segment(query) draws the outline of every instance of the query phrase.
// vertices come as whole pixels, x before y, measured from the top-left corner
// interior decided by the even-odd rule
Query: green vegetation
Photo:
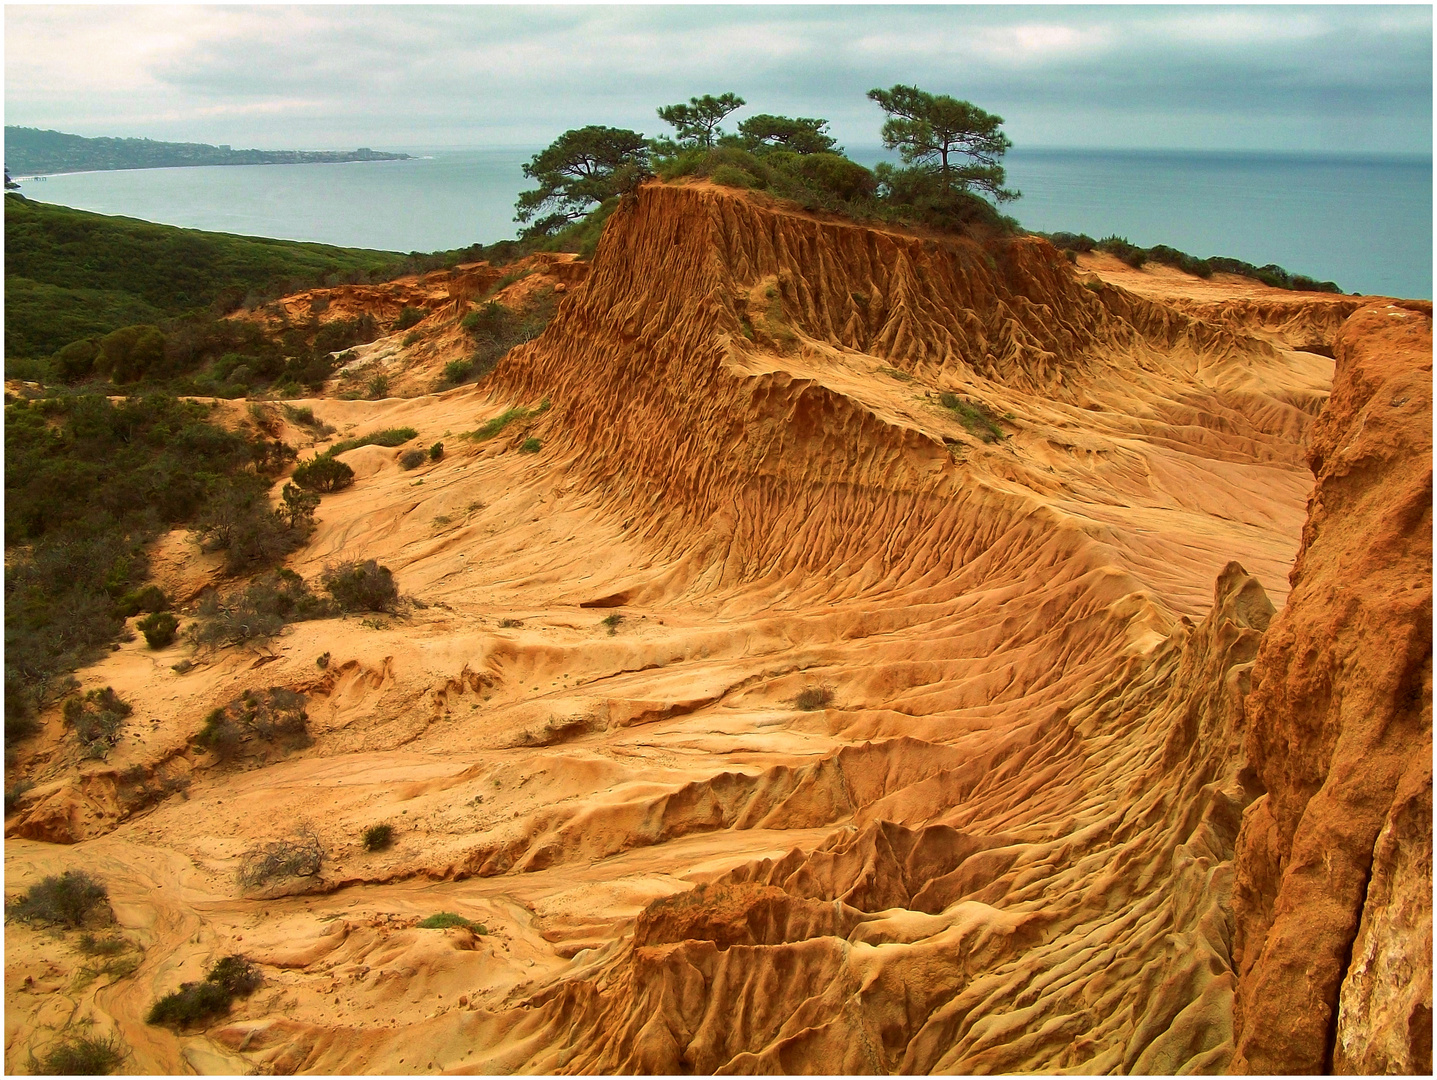
[[[519,449],[520,453],[536,454],[542,449],[542,441],[535,437],[528,437],[520,444]]]
[[[1000,203],[1016,199],[1020,193],[1004,189],[1005,171],[999,162],[1012,143],[1001,131],[1002,118],[988,113],[966,101],[922,91],[915,86],[897,85],[888,90],[874,89],[867,94],[887,115],[881,133],[885,149],[898,149],[907,168],[901,172],[889,169],[890,187],[902,180],[943,200],[975,190],[987,193]]]
[[[170,1024],[181,1026],[210,1018],[227,1012],[235,998],[248,996],[263,983],[263,977],[253,963],[243,955],[233,954],[218,961],[208,972],[204,981],[183,983],[180,988],[155,1002],[146,1017],[149,1024]]]
[[[424,449],[414,448],[403,453],[398,460],[400,467],[406,470],[411,470],[425,464],[429,459],[429,455]]]
[[[444,447],[442,442],[436,442],[430,446],[427,455],[429,460],[435,462],[441,460],[444,456]]]
[[[223,532],[225,516],[258,509],[252,492],[263,489],[286,458],[280,443],[229,431],[209,421],[206,406],[158,395],[112,402],[99,394],[9,402],[5,409],[5,522],[7,561],[5,580],[6,739],[24,737],[36,709],[51,696],[54,678],[92,659],[123,630],[123,618],[138,611],[134,594],[147,575],[144,545],[166,528],[206,521]],[[240,541],[247,535],[242,527],[234,533]]]
[[[513,407],[496,417],[488,421],[466,436],[474,441],[486,441],[502,433],[509,425],[545,413],[551,406],[546,397],[536,409],[527,409],[520,407]]]
[[[636,187],[647,175],[647,145],[643,135],[636,132],[597,125],[567,131],[523,166],[523,173],[539,185],[518,195],[515,220],[526,224],[521,237],[549,237],[583,220],[599,205]]]
[[[304,748],[312,744],[307,729],[306,696],[284,687],[272,686],[263,692],[250,690],[209,714],[193,741],[197,745],[216,754],[222,761],[236,756],[241,743],[255,739],[267,746],[279,744],[288,748]]]
[[[138,621],[136,626],[142,632],[149,647],[156,650],[165,648],[175,641],[179,625],[178,619],[171,612],[155,612]]]
[[[327,151],[287,151],[237,150],[208,144],[167,142],[136,138],[89,138],[50,130],[5,126],[6,166],[19,174],[53,174],[81,171],[220,165],[291,164],[409,159],[407,154],[378,152],[365,148],[347,152]]]
[[[370,827],[363,833],[362,842],[366,851],[375,852],[387,849],[392,845],[394,838],[394,828],[388,824],[379,824]]]
[[[83,1034],[73,1032],[55,1041],[41,1058],[32,1059],[28,1071],[33,1075],[77,1076],[82,1075],[109,1075],[115,1073],[130,1052],[124,1041],[115,1033],[104,1036]]]
[[[465,316],[462,322],[464,328],[475,340],[476,350],[462,375],[454,362],[445,371],[446,380],[456,383],[472,376],[479,377],[486,375],[511,348],[537,338],[543,331],[552,317],[557,304],[557,298],[551,289],[535,296],[529,309],[521,314],[496,301],[491,301]],[[458,378],[451,378],[450,368]]]
[[[6,357],[46,357],[76,340],[96,337],[128,325],[160,323],[162,319],[207,309],[232,310],[248,296],[283,294],[346,275],[393,275],[404,258],[395,253],[204,232],[97,214],[31,201],[12,194],[5,198]]]
[[[941,405],[952,412],[968,431],[988,443],[996,442],[1004,438],[1004,434],[995,417],[983,403],[960,398],[956,395],[945,391],[940,396]]]
[[[82,870],[69,870],[58,876],[49,876],[30,888],[20,899],[6,908],[7,919],[70,928],[77,928],[92,923],[106,923],[112,921],[107,891],[102,883]]]
[[[1271,287],[1289,290],[1340,293],[1341,289],[1332,281],[1318,281],[1304,275],[1294,274],[1274,263],[1260,267],[1242,260],[1217,256],[1201,259],[1165,245],[1143,248],[1115,235],[1098,240],[1081,233],[1057,232],[1043,235],[1059,249],[1069,253],[1103,251],[1115,256],[1133,268],[1139,268],[1149,262],[1171,266],[1198,277],[1207,278],[1214,273],[1229,273],[1253,278]]]
[[[321,576],[321,582],[343,611],[390,612],[400,593],[390,570],[371,559],[326,567]]]
[[[624,621],[625,617],[622,613],[614,612],[605,617],[601,622],[607,629],[609,635],[612,636],[616,635],[619,625]]]
[[[306,460],[297,465],[292,474],[293,483],[303,489],[313,492],[331,493],[349,486],[354,482],[354,472],[350,466],[333,458],[329,452]]]
[[[133,706],[119,697],[111,687],[91,690],[84,695],[73,697],[66,701],[62,711],[66,725],[74,730],[87,758],[103,759],[117,742],[119,732],[125,719],[133,713]]]
[[[424,319],[427,313],[421,309],[405,305],[393,325],[393,330],[397,332],[409,329]]]
[[[418,923],[417,927],[423,929],[444,929],[456,927],[466,928],[477,935],[484,935],[488,933],[487,928],[482,924],[472,921],[452,912],[440,912],[425,918]]]
[[[264,640],[277,634],[286,623],[330,617],[337,612],[329,602],[315,595],[300,576],[287,568],[281,568],[255,579],[243,587],[225,595],[211,589],[201,596],[197,610],[197,618],[186,630],[187,637],[199,647],[210,648]]]
[[[364,446],[373,445],[391,448],[396,447],[416,437],[418,433],[415,429],[408,427],[400,427],[379,430],[363,436],[342,440],[326,450],[322,456],[332,458],[339,454]]]
[[[799,693],[794,700],[795,707],[804,711],[814,711],[825,708],[832,702],[834,696],[832,688],[825,686],[807,688]]]

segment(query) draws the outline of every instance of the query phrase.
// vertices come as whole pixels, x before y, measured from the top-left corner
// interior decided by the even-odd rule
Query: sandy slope
[[[138,707],[109,762],[80,765],[56,716],[20,770],[37,783],[7,822],[7,890],[70,866],[104,876],[125,933],[145,950],[134,976],[79,984],[72,940],[11,926],[6,961],[7,1067],[82,1016],[125,1036],[139,1071],[1215,1071],[1235,1051],[1234,858],[1245,809],[1264,797],[1243,698],[1308,520],[1310,433],[1332,378],[1348,316],[1374,303],[1067,263],[1043,241],[939,241],[819,219],[705,185],[651,186],[613,218],[585,282],[570,289],[544,337],[511,353],[486,386],[395,400],[310,402],[340,436],[404,423],[447,448],[443,461],[406,473],[387,448],[350,451],[357,484],[323,500],[316,536],[289,564],[308,578],[335,559],[377,557],[418,602],[394,616],[297,624],[263,650],[213,653],[180,675],[181,646],[153,654],[136,640],[82,674],[86,686],[112,685]],[[188,745],[206,712],[254,686],[307,692],[313,747],[221,767]],[[234,950],[264,964],[266,986],[212,1028],[176,1033],[142,1023],[150,1001]],[[291,833],[309,823],[326,851],[321,873],[246,894],[234,876],[245,850]],[[190,597],[217,573],[175,533],[154,560],[166,587]],[[1005,437],[984,443],[938,402],[944,391],[987,405]],[[552,406],[478,445],[459,437],[508,406]],[[484,922],[490,934],[414,928],[441,909]],[[367,855],[359,834],[380,821],[396,826],[395,848]],[[830,689],[826,708],[797,710],[800,691]],[[444,294],[445,318],[458,322],[467,300]],[[1430,308],[1402,308],[1426,328],[1430,363]],[[1366,931],[1380,968],[1381,929]]]

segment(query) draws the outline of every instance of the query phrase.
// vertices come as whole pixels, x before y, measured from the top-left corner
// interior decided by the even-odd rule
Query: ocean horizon
[[[1116,234],[1142,246],[1166,244],[1200,257],[1228,256],[1336,282],[1344,291],[1427,299],[1432,297],[1432,155],[1353,153],[1034,148],[1016,148],[1007,155],[1008,185],[1023,197],[1001,208],[1031,230],[1085,232],[1096,238]],[[492,242],[514,236],[513,201],[528,184],[521,167],[540,148],[515,146],[474,149],[395,147],[415,156],[405,161],[288,165],[212,166],[55,174],[43,180],[22,179],[22,194],[39,201],[196,229],[405,252],[426,252]],[[879,147],[849,147],[852,158],[869,165],[890,157]]]

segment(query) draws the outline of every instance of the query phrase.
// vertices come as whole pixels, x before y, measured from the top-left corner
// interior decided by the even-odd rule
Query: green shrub
[[[478,935],[484,935],[488,933],[487,928],[482,924],[477,923],[452,912],[440,912],[425,918],[417,924],[417,928],[426,929],[444,929],[458,927],[465,928]]]
[[[320,581],[343,611],[388,612],[398,597],[398,587],[389,569],[371,559],[326,567]]]
[[[137,627],[142,632],[149,647],[158,650],[171,645],[176,639],[179,623],[178,619],[170,612],[155,612],[136,622]]]
[[[264,981],[257,968],[244,956],[236,954],[223,958],[215,964],[202,982],[186,982],[176,991],[156,1001],[146,1017],[149,1024],[171,1024],[182,1026],[226,1013],[235,998],[248,996]]]
[[[256,569],[276,562],[298,547],[308,535],[307,522],[292,521],[288,509],[276,510],[269,502],[268,485],[262,477],[250,476],[225,484],[211,500],[195,523],[195,531],[204,551],[224,551],[227,569],[233,572]]]
[[[442,442],[437,442],[431,445],[427,453],[429,460],[437,462],[443,458],[444,454],[444,447]]]
[[[293,482],[301,487],[315,492],[330,493],[340,490],[351,485],[354,480],[354,471],[350,466],[333,458],[329,453],[302,462],[296,467],[292,476]]]
[[[117,1034],[103,1036],[72,1033],[53,1043],[43,1057],[32,1061],[29,1070],[32,1075],[78,1076],[83,1075],[110,1075],[116,1071],[129,1053],[129,1048]]]
[[[241,744],[248,740],[256,740],[266,745],[281,744],[293,748],[303,748],[312,744],[307,729],[306,696],[284,687],[273,686],[264,691],[250,690],[210,713],[192,741],[197,745],[216,754],[222,760],[228,760],[236,754]]]
[[[952,411],[965,428],[985,442],[990,443],[1000,441],[1003,437],[1003,432],[996,419],[986,406],[981,403],[963,399],[949,392],[943,392],[940,397],[940,403],[946,408]]]
[[[614,636],[617,632],[617,628],[624,620],[625,616],[618,612],[614,612],[604,618],[601,622],[607,629],[610,636]]]
[[[761,182],[744,170],[734,165],[725,164],[718,166],[708,177],[716,184],[724,186],[742,189],[749,189],[759,186]]]
[[[369,381],[366,388],[368,396],[372,399],[383,398],[388,393],[389,385],[389,381],[386,375],[380,374],[375,374]]]
[[[830,687],[823,686],[821,687],[810,687],[800,692],[794,700],[795,707],[804,711],[813,711],[824,708],[832,702],[834,694]]]
[[[373,852],[384,850],[392,845],[394,837],[394,831],[392,826],[388,824],[379,824],[366,829],[362,836],[363,845],[366,851]]]
[[[324,618],[337,613],[329,602],[315,595],[300,576],[286,567],[257,578],[241,589],[222,595],[215,591],[207,591],[200,599],[196,619],[186,631],[187,636],[199,647],[212,648],[260,640],[276,635],[286,623]]]
[[[398,460],[399,465],[406,470],[411,470],[422,465],[430,458],[425,450],[414,448],[403,453]]]
[[[426,316],[426,311],[410,306],[404,306],[392,327],[395,332],[406,330],[423,320]]]
[[[519,451],[522,453],[537,453],[541,450],[542,446],[541,440],[534,437],[528,437],[520,444]]]
[[[83,696],[76,696],[66,701],[62,711],[66,724],[74,730],[88,757],[103,758],[118,740],[118,734],[125,720],[133,711],[133,707],[117,695],[110,686],[102,689],[92,689]]]
[[[150,584],[140,589],[125,593],[116,603],[117,610],[126,618],[145,612],[163,612],[170,606],[169,600],[158,586]]]
[[[418,433],[414,428],[400,427],[380,430],[360,437],[342,440],[324,452],[324,456],[331,457],[367,445],[376,445],[389,448],[396,447],[416,437]]]
[[[469,378],[473,371],[474,364],[472,359],[457,359],[447,363],[443,369],[442,382],[448,385],[457,385]]]
[[[8,906],[7,917],[20,921],[75,928],[94,922],[106,923],[112,921],[107,891],[103,884],[84,871],[70,870],[60,875],[47,877],[32,887],[15,903]]]

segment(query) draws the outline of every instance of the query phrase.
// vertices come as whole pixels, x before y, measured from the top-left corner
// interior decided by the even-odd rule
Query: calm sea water
[[[1007,158],[1010,184],[1024,196],[1006,209],[1030,229],[1122,235],[1143,247],[1163,243],[1199,256],[1224,255],[1335,281],[1347,291],[1431,299],[1433,290],[1432,163],[1428,157],[1016,149]],[[520,170],[534,148],[429,152],[409,161],[312,165],[184,168],[71,174],[22,183],[27,197],[94,211],[204,229],[409,252],[447,249],[512,237],[514,197],[528,185]],[[872,164],[882,151],[850,148],[856,159]]]

